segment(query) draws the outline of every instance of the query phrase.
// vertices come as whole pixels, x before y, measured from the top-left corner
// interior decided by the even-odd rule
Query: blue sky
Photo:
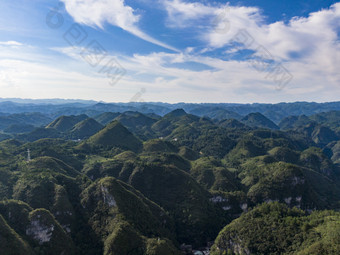
[[[150,101],[179,102],[231,102],[240,103],[263,102],[269,103],[299,101],[316,101],[320,102],[340,100],[340,2],[334,1],[248,0],[230,1],[140,0],[69,0],[54,1],[32,0],[0,0],[0,81],[1,97],[90,99],[108,102]]]

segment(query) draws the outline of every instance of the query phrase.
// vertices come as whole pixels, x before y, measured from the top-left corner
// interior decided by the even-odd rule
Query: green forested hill
[[[106,125],[111,122],[118,116],[120,115],[120,113],[106,112],[99,115],[95,116],[94,115],[94,119],[100,123],[100,124],[105,125]]]
[[[274,123],[270,120],[260,113],[256,112],[258,113],[251,113],[246,116],[240,120],[243,122],[243,123],[251,127],[264,128],[275,129],[279,129],[279,127]]]
[[[109,124],[103,129],[89,138],[86,143],[92,145],[96,146],[111,147],[120,147],[120,148],[134,151],[138,151],[142,145],[141,141],[137,138],[130,132],[121,124],[117,121],[114,121]]]
[[[73,127],[70,131],[70,137],[73,139],[82,139],[87,138],[95,134],[100,131],[103,127],[103,125],[102,125],[95,120],[91,118],[84,119],[86,120],[81,121],[73,126]]]
[[[84,115],[75,116],[71,115],[73,116],[62,116],[58,118],[46,126],[48,128],[53,128],[61,132],[65,132],[68,131],[75,125],[79,122],[84,120],[88,118],[88,116]]]
[[[340,213],[329,211],[315,211],[309,215],[305,212],[296,208],[290,209],[285,205],[277,203],[263,204],[255,208],[234,221],[228,225],[221,231],[216,240],[211,252],[212,255],[236,254],[296,254],[300,255],[305,254],[315,255],[320,254],[327,254],[334,255],[339,253],[340,247]]]
[[[288,117],[277,126],[262,114],[254,113],[245,118],[221,111],[219,116],[233,115],[233,119],[215,120],[190,114],[190,110],[178,108],[162,116],[131,111],[120,113],[107,113],[91,118],[85,115],[62,116],[50,121],[49,125],[37,128],[31,132],[16,134],[2,133],[8,137],[0,143],[0,253],[41,255],[45,254],[108,255],[166,255],[193,254],[187,245],[191,245],[194,250],[206,250],[213,243],[212,254],[339,254],[340,164],[340,140],[336,112],[316,114],[312,116]],[[207,110],[203,116],[213,114]]]

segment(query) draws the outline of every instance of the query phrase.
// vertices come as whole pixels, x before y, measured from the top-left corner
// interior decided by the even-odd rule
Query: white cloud
[[[226,61],[210,57],[178,54],[156,53],[148,55],[136,55],[131,58],[120,59],[123,66],[131,73],[142,73],[155,76],[155,82],[145,82],[132,75],[128,77],[129,82],[143,84],[147,89],[151,101],[157,98],[173,102],[178,101],[185,101],[198,102],[202,101],[219,102],[268,102],[295,101],[303,99],[308,100],[322,101],[338,100],[338,94],[340,91],[340,86],[336,86],[336,83],[328,81],[324,76],[314,71],[310,72],[308,63],[303,64],[299,63],[291,63],[286,66],[290,70],[298,70],[294,72],[294,80],[281,91],[276,90],[277,85],[272,79],[266,79],[266,74],[258,72],[247,61]],[[201,63],[212,67],[212,69],[201,71],[196,71],[170,66],[169,63],[185,63],[192,62]]]
[[[316,89],[321,97],[324,93],[319,92],[320,86],[327,90],[337,89],[340,85],[340,42],[339,38],[340,24],[340,3],[336,3],[329,8],[312,13],[307,17],[294,17],[288,23],[278,22],[266,25],[260,9],[252,7],[204,4],[198,3],[189,3],[178,0],[172,1],[165,1],[165,6],[168,12],[168,19],[172,27],[192,29],[198,28],[192,24],[199,24],[205,21],[210,21],[203,29],[199,30],[201,40],[207,44],[205,51],[212,51],[219,48],[232,46],[238,32],[243,28],[250,36],[247,44],[240,47],[256,51],[257,56],[261,54],[260,49],[265,49],[270,59],[280,62],[295,76],[291,86],[295,86],[295,91],[302,91],[304,86],[307,95]],[[240,49],[238,44],[235,48],[229,48],[225,52],[232,55]],[[240,67],[248,75],[247,70]],[[245,80],[244,76],[239,78]]]
[[[5,42],[0,42],[0,45],[9,46],[22,46],[23,44],[19,42],[15,41],[3,41]]]
[[[174,51],[178,51],[178,50],[148,35],[139,29],[137,25],[140,19],[140,15],[136,14],[133,8],[125,4],[124,0],[60,0],[64,2],[66,10],[73,18],[76,22],[90,26],[94,26],[103,29],[106,22],[107,23],[119,27],[144,40],[160,46]]]
[[[137,54],[133,56],[125,56],[112,54],[127,71],[126,75],[114,86],[110,86],[108,78],[103,75],[99,75],[97,71],[101,67],[93,68],[79,58],[80,49],[73,48],[55,49],[59,52],[71,57],[75,60],[65,60],[53,55],[46,59],[37,52],[26,53],[26,49],[12,50],[8,46],[0,48],[0,85],[3,97],[60,98],[77,98],[101,100],[110,102],[115,101],[129,101],[141,88],[145,88],[147,92],[142,95],[144,101],[191,102],[271,102],[305,100],[326,101],[339,100],[340,88],[333,82],[325,82],[325,77],[316,72],[317,65],[310,71],[309,63],[302,64],[297,62],[291,63],[286,67],[299,72],[294,72],[294,80],[285,88],[281,91],[275,90],[275,83],[265,78],[264,74],[256,71],[246,61],[227,61],[212,57],[206,57],[188,53],[166,53],[162,52],[145,55]],[[201,71],[179,68],[176,63],[199,63],[210,66],[212,68]],[[11,54],[5,53],[10,50]]]
[[[175,28],[184,28],[192,26],[203,28],[202,33],[204,33],[202,39],[208,39],[211,46],[220,47],[226,44],[231,39],[231,35],[235,33],[240,27],[253,27],[263,19],[258,8],[254,7],[236,6],[231,6],[229,3],[225,4],[206,5],[198,2],[192,3],[184,2],[180,0],[174,0],[170,1],[168,0],[163,3],[168,14],[168,26]],[[214,35],[216,38],[209,38]],[[221,42],[221,37],[224,40]]]
[[[260,9],[253,7],[222,5],[213,6],[200,3],[189,3],[178,0],[165,1],[165,7],[168,12],[168,16],[171,26],[184,27],[193,25],[190,20],[195,22],[196,26],[203,21],[207,21],[206,16],[210,17],[209,21],[201,32],[201,39],[208,43],[207,47],[220,48],[230,44],[234,41],[237,34],[241,29],[246,29],[256,42],[246,47],[255,50],[261,45],[277,58],[284,60],[290,60],[292,53],[296,54],[309,56],[326,48],[336,51],[339,44],[337,33],[340,29],[340,3],[335,4],[329,8],[310,14],[308,18],[295,17],[287,24],[281,22],[277,22],[270,24],[265,24]],[[194,29],[195,27],[189,28]]]
[[[184,28],[194,24],[190,23],[190,21],[196,20],[197,18],[201,18],[205,16],[208,16],[212,14],[216,11],[216,8],[204,5],[200,3],[187,3],[177,0],[171,1],[165,1],[164,4],[168,14],[168,25],[172,27],[180,27]]]
[[[305,100],[310,101],[331,101],[339,100],[340,90],[340,47],[337,33],[339,29],[340,3],[330,8],[316,12],[305,18],[294,18],[287,24],[280,22],[265,25],[260,9],[249,7],[234,7],[226,5],[204,5],[199,3],[187,5],[179,0],[166,3],[173,3],[169,20],[173,28],[179,22],[182,29],[192,29],[191,25],[198,22],[202,18],[211,22],[202,30],[201,39],[205,42],[206,52],[228,45],[232,40],[234,35],[240,28],[244,28],[253,36],[256,43],[248,47],[255,50],[257,45],[262,45],[276,58],[282,61],[287,69],[293,74],[294,78],[283,90],[277,92],[275,82],[266,78],[266,73],[257,72],[248,61],[222,60],[220,53],[211,58],[197,48],[187,47],[182,53],[155,52],[147,55],[136,53],[132,56],[127,56],[111,53],[127,71],[126,75],[112,88],[106,76],[98,74],[97,69],[91,67],[80,56],[81,48],[51,48],[73,59],[61,59],[59,54],[44,55],[44,49],[37,48],[33,49],[24,44],[16,49],[11,45],[20,46],[18,42],[0,42],[0,84],[2,96],[18,97],[48,98],[52,97],[93,99],[108,101],[129,101],[135,93],[145,88],[147,92],[143,94],[143,101],[192,102],[272,102]],[[136,21],[115,21],[115,17],[109,17],[109,10],[90,10],[89,5],[74,15],[80,19],[75,21],[89,25],[103,27],[106,22],[128,29],[136,28],[140,17],[123,4],[119,6],[124,9],[123,15],[134,15]],[[211,67],[199,72],[191,67],[193,62]],[[221,49],[231,55],[243,47]],[[224,22],[230,22],[228,31],[223,30]],[[89,17],[81,11],[93,12],[93,17]],[[80,0],[78,4],[88,1]]]
[[[266,77],[268,73],[256,71],[248,61],[224,60],[215,57],[209,57],[198,54],[190,48],[184,53],[167,53],[163,52],[153,53],[147,55],[135,54],[131,57],[117,54],[112,54],[127,71],[127,75],[114,87],[120,90],[131,88],[146,88],[147,92],[143,95],[144,101],[161,101],[176,102],[180,101],[193,102],[272,102],[305,100],[326,101],[339,100],[340,87],[338,80],[339,76],[334,68],[333,74],[327,69],[320,68],[319,64],[300,61],[290,61],[284,63],[285,67],[294,75],[294,79],[280,91],[276,90],[278,86],[272,79]],[[66,48],[57,50],[77,60],[80,60],[78,53],[81,49]],[[190,68],[193,62],[211,67],[204,70],[197,71]],[[102,94],[99,91],[93,95]],[[176,65],[188,63],[188,65]]]

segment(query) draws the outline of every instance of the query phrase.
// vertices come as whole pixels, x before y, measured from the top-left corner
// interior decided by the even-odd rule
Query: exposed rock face
[[[305,183],[305,179],[303,178],[299,178],[301,177],[294,176],[292,179],[292,185],[295,186],[299,184],[304,184]]]
[[[101,188],[103,199],[104,203],[108,204],[109,207],[115,207],[117,206],[116,202],[114,198],[109,192],[107,188],[102,185]]]
[[[251,254],[249,250],[250,249],[245,248],[240,245],[241,242],[235,242],[232,240],[230,240],[229,243],[231,248],[235,254],[244,254],[249,255]]]
[[[251,253],[248,248],[244,247],[241,245],[242,241],[237,238],[233,239],[231,239],[226,243],[228,247],[228,249],[232,250],[233,254],[241,254],[250,255]],[[226,254],[226,249],[221,247],[216,247],[215,249],[220,252],[224,254]],[[236,240],[237,239],[239,240]]]
[[[39,242],[40,246],[41,245],[46,242],[49,242],[52,236],[53,230],[54,230],[54,226],[53,224],[49,225],[46,225],[38,219],[37,220],[33,220],[26,230],[26,234],[30,236],[34,239]]]
[[[29,221],[26,227],[26,235],[31,238],[31,244],[35,247],[39,247],[43,254],[56,255],[70,255],[74,254],[75,248],[73,243],[70,237],[60,224],[56,221],[51,212],[45,209],[37,209],[30,212],[29,215]],[[68,226],[65,227],[67,230]]]
[[[284,200],[286,204],[290,205],[291,203],[292,197],[287,197],[289,198],[285,198]]]
[[[240,204],[241,209],[245,212],[245,210],[246,212],[248,207],[247,203],[242,203],[244,204]]]

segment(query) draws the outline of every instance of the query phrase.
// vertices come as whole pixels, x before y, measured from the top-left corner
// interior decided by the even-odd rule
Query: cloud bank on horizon
[[[49,1],[35,0],[33,5],[21,0],[15,3],[5,0],[0,3],[0,79],[1,97],[44,98],[71,98],[126,102],[132,100],[178,102],[240,102],[325,101],[340,101],[340,2],[315,0],[313,5],[306,0],[294,1],[276,1],[274,6],[263,1],[227,1],[141,0],[75,0]],[[114,72],[109,74],[110,66]]]

